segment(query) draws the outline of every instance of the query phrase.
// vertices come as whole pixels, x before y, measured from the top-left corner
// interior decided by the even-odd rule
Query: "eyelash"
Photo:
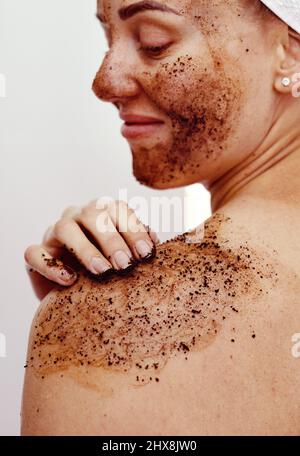
[[[138,49],[141,51],[152,54],[152,55],[156,56],[156,57],[161,55],[163,51],[164,51],[171,45],[169,44],[161,46],[142,46]]]

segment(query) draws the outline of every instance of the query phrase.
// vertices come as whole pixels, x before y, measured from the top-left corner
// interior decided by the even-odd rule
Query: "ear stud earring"
[[[281,82],[283,87],[289,87],[291,83],[291,79],[288,77],[284,77]]]

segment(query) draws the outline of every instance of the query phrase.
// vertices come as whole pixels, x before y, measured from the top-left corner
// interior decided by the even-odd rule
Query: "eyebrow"
[[[147,1],[143,0],[143,1],[138,2],[122,8],[117,11],[121,20],[125,21],[137,14],[146,11],[158,11],[176,14],[176,15],[180,16],[181,14],[177,11],[169,6],[165,5],[153,0],[149,0]],[[99,19],[101,23],[105,23],[106,21],[104,17],[101,13],[97,13],[96,15],[98,19]]]

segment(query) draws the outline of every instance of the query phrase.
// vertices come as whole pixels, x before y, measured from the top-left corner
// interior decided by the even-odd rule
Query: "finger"
[[[49,236],[48,243],[58,243],[69,251],[91,272],[98,275],[112,269],[112,265],[105,257],[99,249],[88,239],[75,220],[66,218],[61,218],[55,225],[52,232]]]
[[[148,225],[144,225],[146,228],[149,235],[154,243],[154,244],[158,245],[160,242],[159,238],[156,232],[151,229]]]
[[[63,256],[64,257],[66,253],[66,246],[62,245],[60,241],[55,237],[54,232],[54,226],[51,226],[46,232],[43,238],[42,244],[47,251],[52,257],[60,259],[64,262]],[[69,264],[69,261],[65,261],[66,264]]]
[[[93,206],[97,208],[95,209],[101,210],[105,209],[106,210],[108,205],[112,203],[114,200],[113,198],[109,197],[101,197],[96,200],[92,201],[90,204],[90,206]]]
[[[72,269],[65,265],[59,260],[52,257],[44,247],[39,245],[32,245],[25,250],[24,257],[26,262],[28,266],[32,268],[40,274],[48,279],[61,285],[68,286],[72,285],[75,281],[77,279],[77,275]]]
[[[63,247],[60,242],[59,243],[57,239],[55,239],[53,235],[53,231],[54,227],[50,226],[45,233],[43,237],[42,244],[50,255],[54,257],[55,258],[61,258],[63,251]]]
[[[147,228],[138,218],[134,210],[127,205],[127,203],[123,201],[117,201],[108,206],[109,213],[116,226],[117,230],[119,231],[134,254],[137,259],[150,257],[154,252],[154,243],[149,233]]]
[[[79,217],[76,219],[79,224],[89,231],[101,249],[105,257],[109,259],[110,262],[116,270],[122,270],[132,266],[133,260],[132,252],[116,228],[110,217],[109,213],[105,210],[101,210],[91,207],[85,207],[82,211]]]
[[[79,214],[81,210],[81,207],[77,206],[71,206],[67,208],[62,212],[61,218],[75,218],[77,214]]]

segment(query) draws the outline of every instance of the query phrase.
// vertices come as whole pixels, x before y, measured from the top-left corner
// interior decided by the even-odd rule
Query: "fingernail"
[[[157,232],[152,231],[151,234],[152,232],[152,237],[155,243],[155,244],[159,244],[160,242],[160,241],[157,234],[155,233]]]
[[[92,272],[96,274],[103,273],[108,270],[111,269],[111,265],[110,267],[102,258],[98,257],[93,257],[91,263],[91,268]]]
[[[70,282],[76,278],[77,278],[77,274],[71,269],[64,267],[66,268],[61,269],[59,273],[59,277],[62,281],[66,282]]]
[[[113,258],[115,262],[117,267],[123,269],[127,268],[131,263],[131,260],[129,256],[123,251],[117,251],[113,256]]]
[[[142,258],[148,255],[152,252],[152,247],[148,243],[143,240],[138,240],[135,245],[137,251]]]

